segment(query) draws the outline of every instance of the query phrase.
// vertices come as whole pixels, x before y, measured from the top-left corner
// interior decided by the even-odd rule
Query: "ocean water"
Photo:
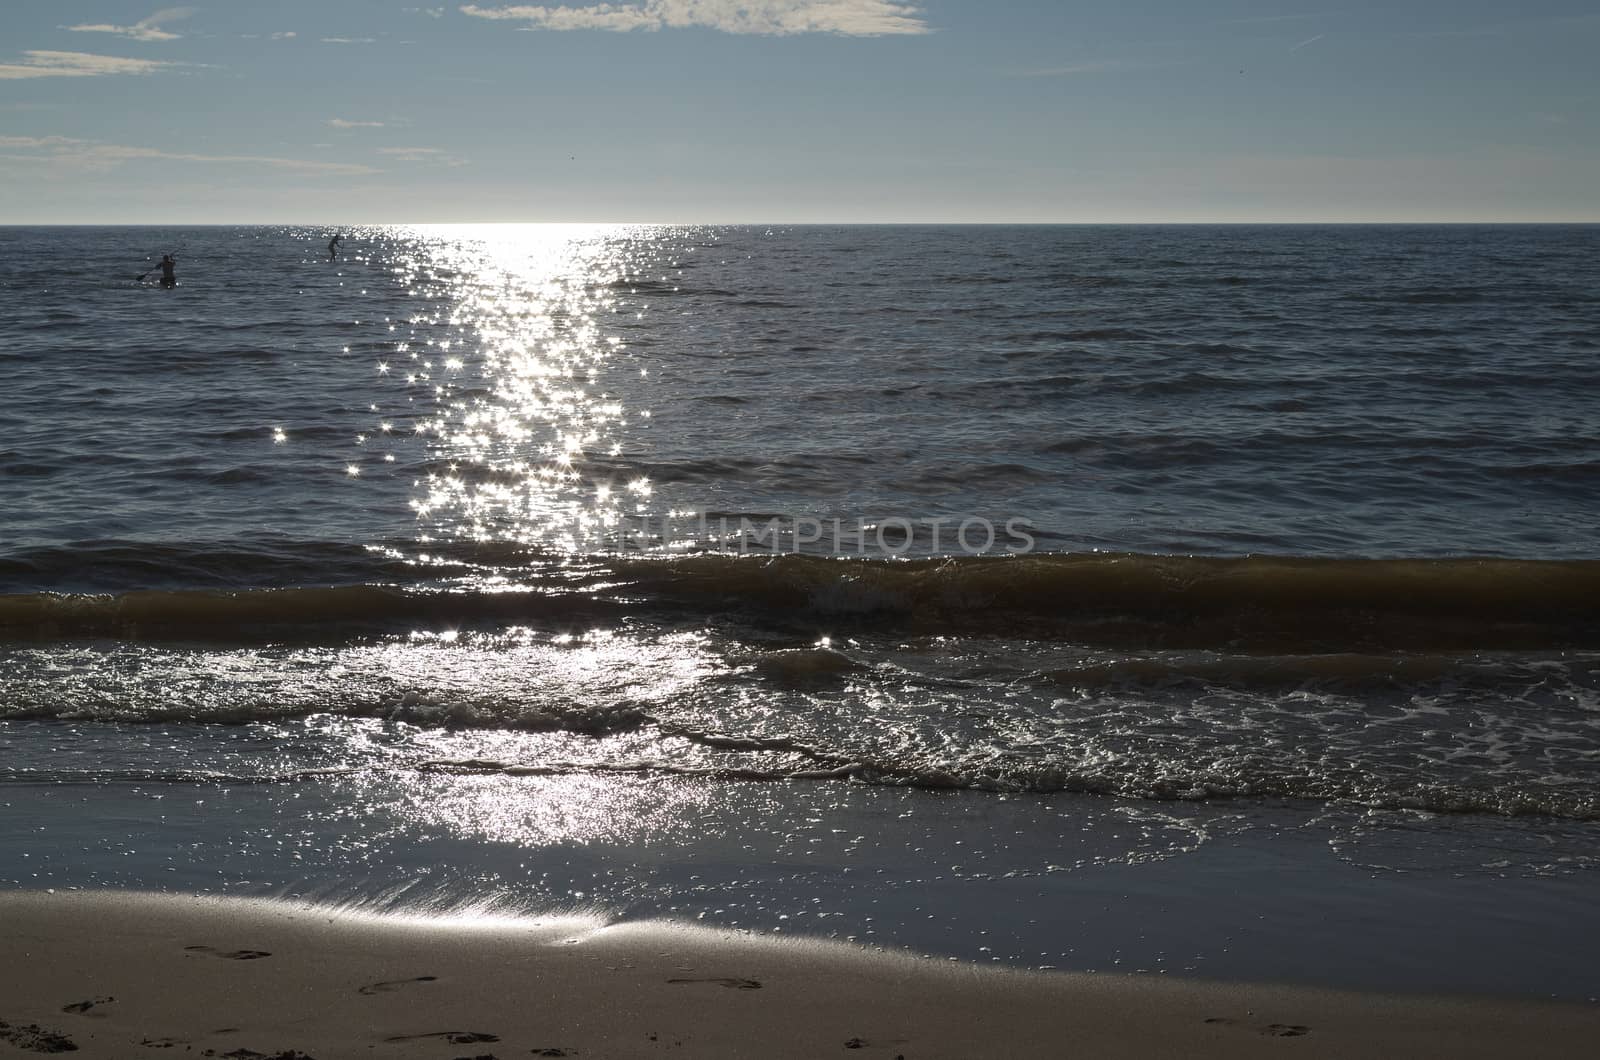
[[[1600,343],[1600,228],[1592,226],[974,227],[403,226],[349,230],[337,261],[324,228],[0,228],[0,720],[0,884],[254,891],[393,905],[428,902],[692,917],[759,930],[802,930],[1024,964],[1137,966],[1200,973],[1226,963],[1220,935],[1182,955],[1121,937],[1083,944],[1095,916],[1040,928],[1039,909],[1101,887],[1155,889],[1137,915],[1178,905],[1207,858],[1259,877],[1268,839],[1339,879],[1388,879],[1399,911],[1430,907],[1436,885],[1482,912],[1513,893],[1555,930],[1600,857],[1600,423],[1593,406]],[[168,251],[178,255],[176,290],[134,279]],[[1281,972],[1267,937],[1235,971]],[[1455,958],[1425,948],[1404,973]]]

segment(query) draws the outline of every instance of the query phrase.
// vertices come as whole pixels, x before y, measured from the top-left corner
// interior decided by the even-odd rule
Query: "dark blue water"
[[[353,232],[340,262],[327,263],[322,233],[283,228],[9,229],[0,235],[0,341],[11,391],[0,425],[9,553],[111,540],[264,553],[273,540],[309,547],[473,540],[603,548],[609,520],[674,512],[840,519],[846,532],[900,518],[913,524],[912,552],[965,552],[952,535],[964,518],[1028,520],[1038,549],[1234,555],[1591,557],[1600,492],[1600,425],[1590,407],[1600,310],[1600,229],[1589,227],[560,228],[493,226]],[[178,250],[180,288],[167,292],[132,280],[166,249]],[[693,520],[667,536],[705,541]],[[937,543],[925,520],[949,518]]]
[[[1591,868],[1600,809],[1600,419],[1593,411],[1600,326],[1600,227],[590,227],[486,226],[352,229],[336,262],[318,228],[0,229],[0,751],[0,804],[36,808],[0,828],[1,882],[405,892],[438,863],[437,890],[501,892],[546,905],[576,891],[625,905],[639,881],[581,884],[586,844],[634,848],[715,818],[724,868],[817,849],[843,874],[868,834],[910,859],[924,841],[906,822],[957,791],[965,829],[1005,820],[981,870],[959,857],[958,829],[929,840],[970,881],[1175,858],[1242,834],[1314,836],[1345,870],[1437,878],[1570,877]],[[717,917],[733,900],[701,889],[701,850],[649,902]],[[179,255],[176,290],[135,281],[166,251]],[[165,837],[167,797],[213,808],[180,814],[187,847]],[[143,839],[123,852],[94,821],[137,821]],[[1076,862],[1048,858],[1078,828],[1096,836]],[[777,844],[736,849],[740,828],[770,826]],[[81,855],[55,859],[40,836],[71,833]],[[259,809],[246,827],[216,806]],[[812,894],[784,875],[771,893]]]

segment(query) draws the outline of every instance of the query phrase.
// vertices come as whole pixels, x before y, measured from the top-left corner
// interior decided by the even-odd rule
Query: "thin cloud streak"
[[[236,164],[262,166],[298,172],[331,175],[365,175],[381,172],[373,167],[359,164],[322,162],[267,156],[241,155],[210,155],[163,151],[158,149],[112,145],[94,145],[85,151],[92,161],[103,161],[113,164],[136,159],[154,159],[211,164]]]
[[[324,123],[331,127],[342,129],[369,128],[384,128],[387,123],[379,121],[368,121],[350,120],[339,118],[331,118]]]
[[[1290,54],[1296,52],[1323,39],[1327,34],[1318,34],[1293,46],[1289,50]]]
[[[88,141],[72,138],[52,135],[44,137],[16,136],[0,136],[0,147],[7,148],[26,148],[39,149],[63,147],[83,144]]]
[[[77,77],[123,75],[143,75],[179,65],[175,63],[77,52],[31,50],[24,53],[24,58],[21,64],[0,64],[0,80],[11,80],[53,77]]]
[[[378,153],[401,161],[419,163],[428,163],[456,168],[467,165],[466,160],[454,158],[441,149],[429,147],[387,147],[377,149]]]
[[[925,34],[932,31],[917,8],[901,0],[642,0],[636,3],[604,3],[582,6],[548,6],[518,5],[494,8],[466,5],[458,10],[473,18],[522,22],[525,29],[556,31],[594,30],[615,32],[654,31],[665,29],[706,28],[730,34],[784,36],[816,33],[860,37]]]
[[[115,168],[127,162],[147,159],[205,164],[248,165],[306,173],[342,176],[367,175],[382,172],[376,168],[360,164],[321,162],[269,156],[243,155],[211,155],[187,152],[176,152],[146,147],[103,143],[61,136],[30,137],[9,136],[0,138],[0,147],[38,152],[29,156],[8,156],[15,160],[49,163],[89,171],[103,171]]]
[[[194,8],[179,7],[160,10],[130,26],[121,26],[110,24],[83,24],[63,27],[71,32],[97,32],[118,35],[142,42],[162,42],[180,39],[181,35],[159,28],[163,24],[184,19],[193,14]]]

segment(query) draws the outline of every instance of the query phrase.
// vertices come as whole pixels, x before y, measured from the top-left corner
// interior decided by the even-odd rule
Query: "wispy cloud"
[[[322,37],[319,42],[330,44],[367,44],[376,43],[377,38],[367,37],[357,38],[335,37]]]
[[[472,5],[460,6],[461,12],[475,18],[522,22],[523,28],[554,31],[595,30],[622,32],[686,28],[708,28],[731,34],[782,36],[815,33],[864,37],[931,33],[918,8],[900,0],[642,0],[636,3],[603,3],[580,6],[535,6],[523,5],[489,8]]]
[[[64,147],[82,144],[87,141],[77,139],[53,135],[44,137],[14,136],[0,136],[0,147],[38,149]]]
[[[80,32],[96,32],[120,35],[134,40],[148,42],[168,41],[180,39],[180,35],[160,28],[163,24],[181,20],[190,16],[195,9],[182,7],[162,9],[128,27],[110,24],[82,24],[64,27],[69,31]]]
[[[361,175],[379,172],[376,168],[360,164],[323,162],[270,156],[244,155],[213,155],[167,151],[149,148],[99,144],[84,148],[84,155],[88,161],[114,164],[133,159],[154,159],[209,164],[261,166],[303,173],[331,175]]]
[[[114,75],[147,74],[179,64],[169,62],[109,56],[77,52],[32,50],[25,52],[21,63],[0,64],[0,80],[10,80],[52,77],[81,77]]]
[[[373,167],[358,164],[323,162],[260,155],[218,155],[170,151],[148,147],[114,144],[57,136],[34,137],[0,136],[0,147],[31,152],[24,156],[7,156],[15,160],[45,162],[68,168],[92,171],[104,171],[132,161],[155,160],[201,164],[245,165],[332,176],[353,176],[381,172]]]
[[[1288,50],[1292,53],[1296,52],[1323,39],[1327,35],[1323,34],[1318,34],[1295,45]]]
[[[297,31],[283,31],[281,32],[275,32],[269,35],[269,40],[283,40],[297,38]]]
[[[370,128],[384,128],[387,123],[379,121],[369,121],[351,120],[340,118],[327,119],[325,124],[331,127],[341,129]]]
[[[441,149],[428,147],[387,147],[378,149],[378,153],[401,161],[427,163],[456,167],[467,165],[465,160],[453,157]]]

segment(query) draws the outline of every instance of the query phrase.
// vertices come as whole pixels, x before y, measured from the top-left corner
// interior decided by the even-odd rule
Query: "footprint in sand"
[[[843,1048],[852,1050],[868,1048],[873,1046],[874,1042],[857,1037],[845,1041]],[[897,1044],[906,1040],[905,1039],[894,1039],[888,1044]],[[895,1060],[904,1060],[903,1054],[897,1054]]]
[[[64,1005],[61,1010],[63,1013],[81,1014],[86,1012],[97,1005],[110,1003],[115,1001],[115,997],[103,996]]]
[[[401,980],[378,982],[358,988],[358,993],[368,996],[396,991],[412,983],[431,982],[438,980],[436,976],[428,975]]]
[[[550,1057],[567,1057],[577,1055],[576,1051],[559,1048],[548,1048],[540,1049],[536,1048],[531,1051],[531,1055],[535,1056]]]
[[[45,1030],[36,1025],[13,1025],[0,1020],[0,1042],[4,1042],[26,1051],[49,1054],[77,1051],[78,1046],[65,1036]]]
[[[138,1043],[143,1047],[163,1049],[191,1045],[190,1041],[186,1039],[170,1038],[145,1038]]]
[[[714,978],[674,978],[666,981],[670,984],[691,984],[704,983],[720,985],[732,989],[750,990],[761,989],[762,985],[759,981],[751,979],[735,978]]]
[[[270,957],[271,953],[267,951],[251,950],[220,951],[209,946],[193,945],[185,947],[185,952],[200,955],[212,956],[223,959],[236,960],[252,960]]]
[[[385,1041],[395,1043],[436,1038],[441,1038],[453,1044],[472,1044],[496,1042],[500,1040],[498,1036],[490,1033],[482,1032],[452,1031],[444,1031],[419,1034],[388,1037]]]
[[[1208,1024],[1233,1027],[1241,1027],[1264,1036],[1277,1037],[1295,1037],[1308,1035],[1312,1029],[1308,1026],[1283,1024],[1247,1025],[1231,1018],[1211,1017],[1203,1021]]]

